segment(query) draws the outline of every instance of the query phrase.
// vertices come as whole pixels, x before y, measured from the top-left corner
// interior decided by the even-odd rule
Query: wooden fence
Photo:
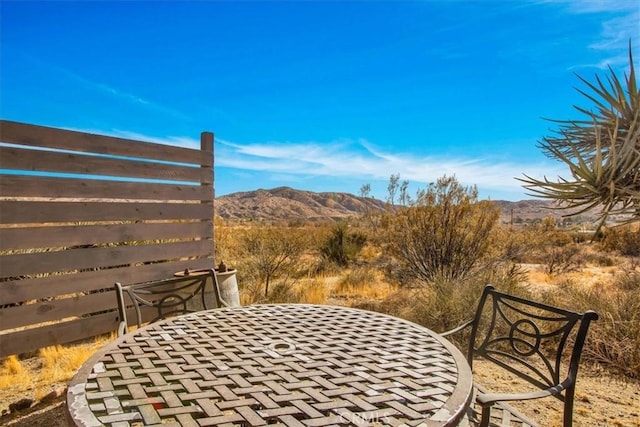
[[[28,352],[50,345],[67,343],[114,331],[117,327],[116,301],[113,289],[114,282],[132,283],[168,277],[187,268],[214,268],[213,223],[213,133],[202,132],[200,150],[78,132],[0,120],[0,357]]]

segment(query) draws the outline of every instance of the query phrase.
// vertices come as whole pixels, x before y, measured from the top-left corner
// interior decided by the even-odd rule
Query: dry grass
[[[36,357],[22,360],[15,356],[11,356],[5,359],[0,367],[0,401],[2,408],[13,402],[22,398],[27,398],[38,401],[61,385],[65,385],[73,376],[79,367],[98,349],[114,338],[113,336],[98,338],[91,342],[72,346],[54,346],[41,349]]]
[[[44,348],[39,351],[39,357],[41,360],[42,366],[37,379],[37,383],[44,383],[48,381],[58,382],[70,380],[78,369],[103,343],[94,343],[93,345],[68,347],[64,347],[59,345]],[[42,390],[37,390],[36,395],[36,399],[42,398]]]
[[[362,267],[347,271],[341,275],[334,289],[333,293],[335,296],[360,299],[376,300],[385,298],[395,291],[396,287],[385,282],[383,274],[376,270],[370,268]]]
[[[0,367],[0,388],[5,388],[14,385],[18,383],[22,385],[29,384],[31,380],[29,371],[25,368],[16,355],[7,357]]]
[[[317,278],[299,285],[297,291],[299,294],[299,302],[309,304],[325,304],[329,297],[331,290],[331,285],[327,285],[326,281],[322,278]]]

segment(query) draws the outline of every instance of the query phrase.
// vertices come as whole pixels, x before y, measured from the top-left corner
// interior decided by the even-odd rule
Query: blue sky
[[[444,175],[455,175],[463,185],[478,185],[481,198],[516,200],[530,198],[515,177],[568,176],[567,167],[544,156],[535,144],[554,127],[542,117],[558,119],[580,118],[571,105],[589,106],[574,88],[584,88],[576,73],[592,81],[610,65],[621,76],[628,68],[627,45],[631,38],[637,67],[640,56],[640,2],[633,0],[576,0],[270,1],[158,1],[73,1],[0,1],[0,116],[5,119],[185,146],[198,146],[200,131],[215,132],[216,195],[287,185],[302,190],[359,193],[362,184],[371,184],[372,195],[385,200],[390,174],[409,181],[411,193]]]

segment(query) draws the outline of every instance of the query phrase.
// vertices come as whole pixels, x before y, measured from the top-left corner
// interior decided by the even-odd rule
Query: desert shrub
[[[229,224],[218,218],[215,218],[214,223],[214,245],[216,262],[224,261],[229,266],[235,267],[238,261],[242,259],[242,246],[237,238],[243,234],[243,229]]]
[[[297,303],[300,301],[301,295],[299,291],[297,291],[292,283],[283,282],[279,282],[273,284],[271,291],[264,301],[266,303]]]
[[[627,269],[617,278],[616,283],[617,287],[621,290],[627,292],[640,292],[640,271],[636,271],[635,269]]]
[[[547,246],[542,249],[540,254],[541,262],[545,267],[545,272],[550,275],[565,273],[574,271],[583,264],[583,260],[581,256],[581,251],[579,246],[575,244],[571,244],[563,246],[557,246],[553,245]]]
[[[369,308],[406,319],[425,326],[437,332],[443,332],[453,328],[472,318],[476,310],[483,289],[488,283],[485,276],[480,275],[464,281],[433,281],[414,289],[401,288],[374,306]],[[501,291],[527,297],[531,295],[526,286],[517,283],[511,279],[502,281],[498,277],[494,277],[495,281],[491,283]],[[460,344],[464,341],[464,335],[450,337]]]
[[[616,265],[616,259],[610,255],[598,252],[594,253],[588,253],[583,255],[584,262],[593,264],[597,266],[604,267],[611,267]]]
[[[640,272],[626,272],[618,277],[611,286],[600,286],[586,287],[565,282],[561,292],[547,294],[547,299],[553,304],[566,306],[575,311],[595,310],[599,315],[599,319],[591,325],[583,355],[584,359],[606,366],[611,372],[616,372],[632,378],[640,378]]]
[[[340,266],[347,266],[350,262],[354,260],[358,253],[366,243],[367,239],[365,234],[359,231],[350,231],[347,223],[342,222],[338,224],[332,229],[330,234],[322,243],[320,247],[320,253],[323,258]]]
[[[520,283],[526,281],[528,277],[527,271],[521,264],[526,262],[529,258],[532,250],[530,232],[526,230],[515,230],[511,227],[501,226],[493,229],[489,237],[490,242],[483,260],[486,267],[477,273],[487,283],[505,282],[516,283]]]
[[[322,257],[317,257],[314,261],[309,267],[308,273],[310,277],[316,276],[327,275],[331,275],[340,273],[343,268],[335,263],[321,256]]]
[[[254,280],[249,280],[246,270],[238,270],[238,282],[240,297],[240,301],[242,305],[249,305],[259,303],[264,297],[264,291],[261,284]],[[240,276],[240,271],[244,272],[242,279]]]
[[[548,218],[535,226],[526,234],[527,240],[530,249],[525,260],[529,263],[542,264],[547,274],[551,275],[555,275],[574,271],[584,263],[580,244],[575,243],[570,233],[555,228],[555,223],[552,218]]]
[[[488,236],[498,220],[499,212],[492,202],[478,200],[477,187],[464,187],[453,177],[444,176],[435,183],[430,184],[426,190],[419,192],[416,203],[410,207],[397,208],[385,218],[383,225],[386,229],[387,245],[390,252],[403,263],[408,272],[425,283],[436,281],[452,281],[463,278],[478,269],[489,244]]]
[[[378,248],[368,243],[367,242],[359,252],[358,260],[359,262],[370,263],[375,262],[380,256],[379,248]]]
[[[607,230],[602,241],[602,245],[605,250],[616,251],[625,256],[640,256],[640,231],[629,227],[619,227]]]
[[[462,286],[444,281],[432,281],[416,295],[412,316],[414,321],[438,332],[443,332],[453,328],[472,317],[478,302],[484,284],[479,282],[466,284]]]
[[[543,226],[543,227],[537,230],[538,237],[537,244],[545,244],[560,247],[568,245],[575,243],[571,233],[562,230],[556,229],[549,229]]]
[[[303,267],[302,258],[304,253],[308,248],[308,236],[303,229],[297,229],[277,227],[251,227],[238,236],[239,242],[242,246],[244,254],[244,268],[253,275],[253,279],[263,284],[264,296],[268,299],[271,284],[277,281],[283,284],[300,277],[300,271]]]
[[[567,234],[570,236],[574,243],[584,243],[591,242],[593,238],[593,233],[591,232],[576,231],[572,231]]]
[[[300,292],[295,289],[295,283],[283,281],[272,283],[270,291],[265,297],[263,285],[260,281],[248,281],[244,280],[240,290],[241,301],[242,305],[277,303],[296,303],[300,302],[301,296]]]
[[[412,313],[416,294],[418,291],[417,289],[397,288],[396,292],[393,292],[381,299],[371,300],[373,299],[359,300],[355,301],[351,306],[357,308],[375,311],[395,316],[404,319],[413,320]]]
[[[526,283],[529,274],[526,268],[515,262],[502,262],[497,264],[491,269],[487,269],[477,276],[477,280],[482,283],[489,284],[500,284],[501,290],[506,291],[517,289],[518,285]]]
[[[500,260],[521,263],[526,263],[532,248],[532,233],[526,229],[514,229],[511,227],[501,226],[493,229],[490,236],[491,242],[488,248],[492,257]]]

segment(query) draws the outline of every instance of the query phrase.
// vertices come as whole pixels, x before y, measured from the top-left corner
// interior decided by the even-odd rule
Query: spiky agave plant
[[[577,76],[593,93],[577,90],[596,105],[593,110],[573,106],[588,118],[583,120],[551,120],[560,126],[552,136],[545,137],[538,145],[548,157],[555,158],[568,165],[572,178],[560,178],[555,182],[545,178],[538,180],[524,174],[525,178],[518,178],[533,196],[557,200],[559,209],[576,209],[565,216],[579,215],[595,207],[601,208],[599,230],[610,215],[628,215],[628,221],[640,221],[640,93],[636,81],[632,52],[630,42],[629,47],[630,72],[625,76],[623,85],[610,66],[606,84],[597,76],[595,84]]]

